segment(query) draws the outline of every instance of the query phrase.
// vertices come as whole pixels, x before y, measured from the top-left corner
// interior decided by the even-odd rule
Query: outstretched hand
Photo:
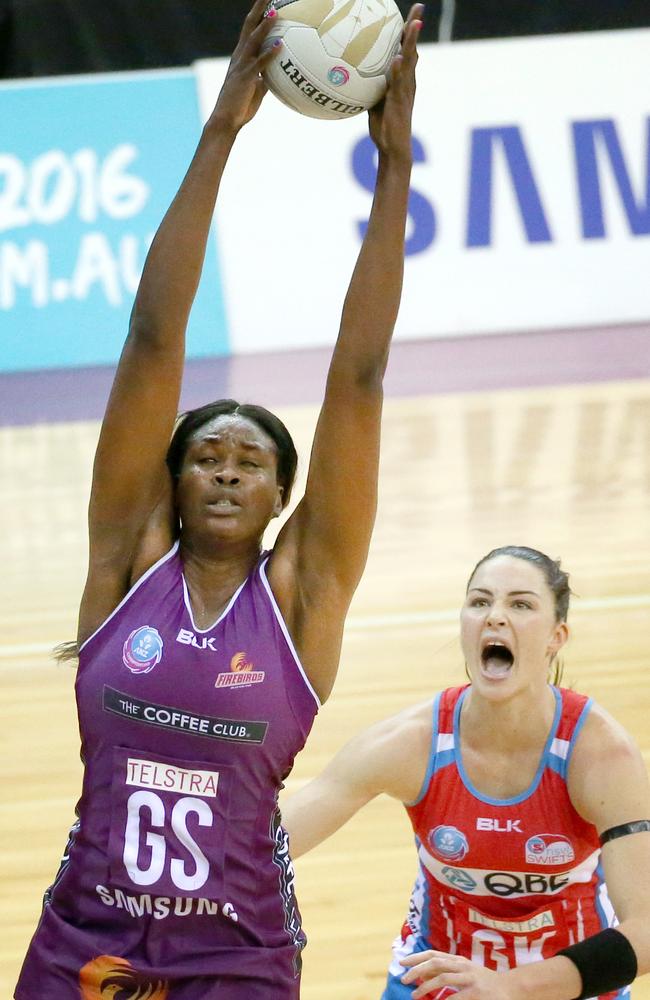
[[[211,122],[217,122],[223,130],[236,132],[254,117],[267,90],[262,75],[265,68],[278,54],[283,44],[279,40],[262,53],[262,46],[277,17],[275,10],[272,6],[265,17],[268,0],[256,0],[244,21],[237,45],[231,58],[227,74],[211,117]]]
[[[424,3],[416,3],[411,7],[403,32],[400,53],[394,57],[390,70],[387,91],[381,102],[369,111],[369,126],[371,138],[381,153],[411,157],[411,120],[416,87],[415,70],[418,58],[417,49],[417,40],[422,24]]]

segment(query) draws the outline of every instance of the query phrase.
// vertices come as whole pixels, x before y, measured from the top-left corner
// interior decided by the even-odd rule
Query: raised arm
[[[114,608],[131,585],[141,532],[145,523],[167,489],[165,456],[177,411],[184,360],[185,329],[202,270],[211,221],[223,171],[238,131],[255,115],[265,91],[259,72],[277,54],[274,50],[260,56],[260,47],[273,19],[263,17],[265,0],[257,0],[247,17],[215,108],[204,128],[196,153],[178,192],[163,219],[149,250],[132,312],[128,336],[122,353],[102,426],[94,466],[89,515],[90,547],[89,573],[80,612],[79,641],[83,641]],[[153,562],[170,544],[169,532],[157,533],[159,551],[150,553]]]
[[[340,329],[329,370],[325,395],[316,430],[308,472],[305,496],[280,535],[271,565],[271,582],[311,679],[322,698],[327,697],[335,676],[339,653],[337,637],[351,598],[365,566],[375,516],[383,379],[402,290],[405,230],[411,163],[411,120],[415,90],[416,43],[424,5],[416,4],[411,10],[403,36],[402,53],[393,64],[387,94],[382,104],[370,112],[370,134],[378,149],[378,173],[368,227],[345,300]],[[315,608],[320,621],[312,628]]]

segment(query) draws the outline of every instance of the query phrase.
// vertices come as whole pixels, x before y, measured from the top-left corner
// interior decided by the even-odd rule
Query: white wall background
[[[409,256],[397,336],[408,338],[650,320],[650,173],[649,140],[650,100],[650,30],[628,31],[421,46],[414,131],[425,158],[414,165],[412,187],[429,206],[419,218],[419,235],[426,234],[426,212],[434,211],[437,231],[430,245]],[[359,244],[358,222],[367,219],[371,196],[353,175],[351,152],[366,133],[365,115],[346,122],[313,121],[290,111],[269,95],[259,115],[238,139],[223,185],[216,219],[231,347],[237,352],[330,343],[337,332],[340,308]],[[502,143],[492,144],[491,232],[489,245],[467,247],[472,137],[480,128],[517,128],[551,239],[530,241]],[[611,121],[622,157],[617,179],[602,135],[594,143],[598,185],[591,199],[603,207],[604,237],[584,238],[572,126],[573,122]],[[227,65],[224,59],[197,63],[199,94],[204,119],[211,110]],[[636,208],[636,234],[621,195],[621,177],[626,176]]]

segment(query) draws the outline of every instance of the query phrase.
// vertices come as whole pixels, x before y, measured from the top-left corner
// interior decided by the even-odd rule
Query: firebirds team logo
[[[117,997],[127,997],[131,1000],[167,1000],[170,994],[168,981],[143,975],[133,968],[127,960],[115,956],[101,955],[82,967],[79,974],[79,984],[82,1000],[106,1000]]]
[[[133,630],[126,640],[123,647],[123,663],[132,673],[139,674],[150,672],[161,660],[163,648],[163,640],[156,628],[146,625]]]
[[[247,661],[245,652],[237,652],[232,658],[230,664],[230,671],[219,673],[215,682],[215,687],[222,688],[247,687],[254,684],[263,682],[265,678],[265,671],[255,670],[253,664]]]
[[[572,844],[566,836],[558,834],[545,834],[537,834],[527,840],[525,847],[526,862],[539,865],[564,865],[575,860],[575,854]]]
[[[430,848],[439,859],[446,861],[458,861],[463,859],[467,854],[469,850],[468,840],[462,832],[453,826],[438,826],[429,832],[428,841]]]

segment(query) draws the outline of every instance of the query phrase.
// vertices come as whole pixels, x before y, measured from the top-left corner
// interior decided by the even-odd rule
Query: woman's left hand
[[[418,57],[417,52],[417,40],[421,27],[424,4],[416,3],[411,8],[404,28],[400,53],[395,56],[390,70],[387,91],[383,99],[369,111],[369,125],[370,135],[380,153],[402,155],[409,159],[411,155],[411,120],[416,87],[415,72]]]
[[[437,951],[430,950],[413,954],[400,961],[409,968],[401,980],[406,985],[418,985],[412,995],[413,999],[426,998],[433,1000],[457,996],[459,1000],[519,1000],[516,993],[512,988],[512,982],[506,975],[492,971],[476,964],[465,958]]]

